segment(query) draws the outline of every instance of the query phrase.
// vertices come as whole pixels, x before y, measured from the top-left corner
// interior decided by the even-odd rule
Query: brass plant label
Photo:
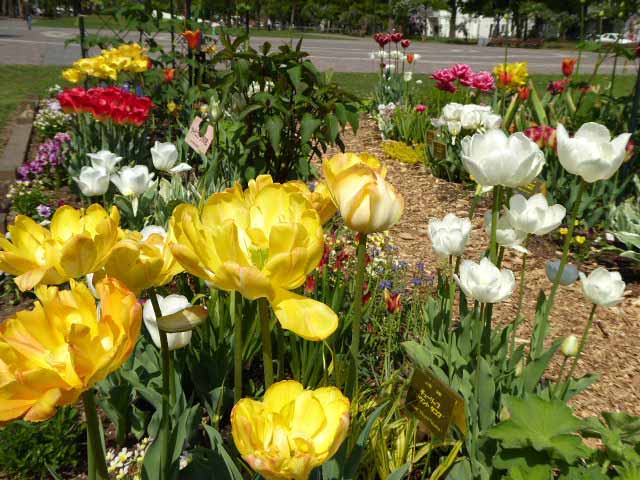
[[[452,424],[457,426],[464,435],[467,431],[466,420],[464,408],[464,400],[460,395],[439,379],[429,370],[415,368],[406,399],[406,405],[409,410],[414,413],[422,425],[433,435],[440,438],[445,438],[449,429]]]
[[[447,157],[447,146],[445,143],[438,141],[433,141],[433,155],[435,159],[440,160],[445,160]]]
[[[194,119],[189,129],[186,139],[186,143],[198,153],[205,155],[213,140],[214,134],[214,130],[212,126],[208,125],[204,136],[200,136],[200,126],[202,122],[202,118],[198,116],[194,118]]]
[[[426,142],[428,145],[432,145],[435,140],[436,136],[436,132],[433,130],[428,130],[426,133]]]
[[[542,193],[546,198],[547,194],[547,190],[546,183],[536,178],[534,181],[527,185],[522,186],[517,188],[516,192],[521,194],[528,198],[538,193]]]

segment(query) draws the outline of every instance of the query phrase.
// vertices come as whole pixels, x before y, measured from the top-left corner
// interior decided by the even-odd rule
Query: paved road
[[[34,27],[32,31],[28,31],[24,21],[0,19],[0,64],[69,65],[80,56],[79,45],[64,46],[64,41],[78,34],[72,29]],[[369,54],[377,48],[372,39],[308,39],[303,41],[303,48],[311,54],[311,58],[321,70],[331,69],[342,72],[376,72],[377,62],[370,59]],[[428,43],[414,43],[410,50],[422,56],[416,66],[416,72],[431,73],[436,69],[446,67],[454,63],[468,63],[476,70],[491,70],[493,66],[504,61],[504,48],[483,47],[426,42]],[[560,66],[563,57],[577,55],[577,53],[564,50],[543,49],[509,49],[509,61],[527,61],[531,73],[560,73]],[[257,46],[268,40],[275,45],[291,41],[287,39],[260,37],[254,37],[251,43]],[[582,72],[591,72],[596,58],[595,54],[584,54]],[[169,43],[169,34],[160,34],[156,39],[168,49]],[[623,65],[624,73],[633,73],[633,64]],[[611,62],[607,62],[600,70],[604,73],[611,71]],[[131,40],[135,40],[137,36],[131,36]]]

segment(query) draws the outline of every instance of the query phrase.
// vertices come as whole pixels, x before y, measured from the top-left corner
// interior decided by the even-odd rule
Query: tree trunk
[[[449,39],[454,39],[456,35],[457,8],[457,0],[449,0],[450,12],[451,13],[449,25]]]
[[[292,2],[291,7],[291,12],[290,17],[289,28],[292,29],[294,28],[295,14],[295,2]]]

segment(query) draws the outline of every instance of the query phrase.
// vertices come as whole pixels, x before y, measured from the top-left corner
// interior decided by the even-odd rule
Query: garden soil
[[[576,371],[578,377],[591,372],[600,375],[599,381],[570,402],[580,417],[596,416],[603,411],[625,411],[640,416],[640,283],[636,282],[628,282],[624,303],[609,309],[599,307],[588,345]],[[472,192],[460,184],[452,183],[434,177],[421,165],[408,165],[395,161],[384,154],[379,133],[373,120],[363,118],[356,136],[348,129],[343,138],[347,151],[372,153],[388,165],[388,179],[405,198],[405,211],[400,221],[390,232],[392,240],[399,249],[400,259],[413,263],[424,261],[427,271],[436,272],[438,264],[427,233],[427,223],[430,218],[441,218],[450,211],[459,216],[467,216],[471,207]],[[535,310],[536,298],[541,288],[549,295],[551,285],[544,272],[547,260],[560,258],[560,247],[549,239],[536,237],[527,245],[531,253],[527,258],[526,289],[523,310],[526,320],[518,331],[517,342],[526,343],[530,337]],[[581,336],[592,305],[584,299],[579,282],[569,287],[561,287],[552,314],[548,343],[571,334]],[[478,262],[490,241],[483,228],[483,215],[491,206],[489,201],[480,204],[473,220],[474,227],[465,257]],[[496,306],[496,318],[499,323],[505,323],[514,318],[517,308],[517,292],[510,299]],[[518,286],[523,254],[507,249],[502,266],[514,271]],[[579,265],[581,271],[590,272],[599,265],[590,261]],[[552,380],[559,372],[559,359],[557,354],[556,362],[547,374]],[[338,149],[331,149],[326,156],[338,153]],[[606,263],[605,267],[611,269],[611,263]]]

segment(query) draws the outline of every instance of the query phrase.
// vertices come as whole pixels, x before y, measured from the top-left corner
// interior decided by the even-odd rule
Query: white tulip
[[[87,156],[91,159],[91,163],[94,168],[100,167],[105,169],[108,174],[112,174],[117,170],[117,165],[123,158],[107,150],[101,150],[95,153],[88,153]]]
[[[544,235],[552,231],[560,225],[566,213],[565,207],[559,204],[549,206],[544,194],[539,193],[527,199],[523,196],[519,194],[513,195],[509,202],[509,209],[506,210],[506,216],[512,227],[528,234],[540,235]]]
[[[487,113],[483,115],[482,122],[482,127],[487,130],[496,129],[500,128],[502,123],[502,117],[499,115],[491,113]]]
[[[408,71],[409,72],[404,72],[403,78],[405,82],[409,82],[412,80],[413,74],[412,72]]]
[[[450,134],[455,137],[456,136],[460,133],[462,126],[460,121],[448,121],[447,124],[447,128]]]
[[[482,126],[483,116],[482,112],[478,110],[470,110],[466,109],[462,111],[460,119],[461,124],[463,129],[472,130],[476,130]]]
[[[102,167],[96,167],[84,166],[81,170],[79,176],[73,178],[78,185],[83,195],[90,197],[104,195],[108,190],[110,177],[108,172]]]
[[[178,160],[178,151],[175,145],[169,142],[162,143],[156,141],[154,147],[150,148],[153,164],[156,169],[159,170],[171,173],[176,173],[191,170],[191,166],[186,163],[181,163],[177,165],[176,164]]]
[[[580,271],[580,278],[584,295],[592,302],[598,305],[608,307],[616,305],[622,302],[626,285],[619,272],[608,272],[604,267],[599,267],[587,276]]]
[[[591,183],[600,180],[606,180],[612,177],[619,168],[623,161],[626,153],[626,146],[631,135],[630,133],[624,133],[619,135],[612,140],[609,130],[604,126],[597,123],[590,122],[582,125],[571,139],[562,124],[557,124],[557,147],[559,163],[570,173],[581,176],[586,182]]]
[[[442,116],[445,121],[460,121],[461,117],[464,107],[463,105],[458,103],[453,102],[448,104],[443,107]]]
[[[165,297],[158,295],[158,303],[163,316],[171,315],[192,306],[188,299],[181,295],[172,294]],[[160,348],[160,337],[153,307],[149,299],[143,307],[143,318],[145,326],[157,348]],[[169,350],[175,350],[187,346],[190,342],[192,334],[191,330],[178,333],[167,333],[167,337]]]
[[[112,175],[111,180],[116,186],[122,195],[135,197],[143,195],[148,190],[154,187],[155,183],[153,180],[154,174],[149,172],[148,168],[143,165],[137,165],[133,167],[123,167],[118,174]]]
[[[482,303],[497,303],[502,301],[511,295],[515,286],[515,278],[512,271],[505,269],[499,270],[488,258],[484,257],[479,264],[469,260],[464,260],[460,267],[460,275],[453,275],[456,281],[467,297],[474,299]]]
[[[491,186],[500,185],[513,188],[529,184],[541,171],[545,163],[544,155],[536,144],[520,132],[514,134],[509,137],[501,130],[493,129],[483,133],[478,133],[463,139],[461,143],[463,165],[476,182],[484,186]]]
[[[451,255],[458,256],[462,255],[466,246],[472,227],[471,221],[466,217],[460,218],[449,212],[443,219],[430,219],[428,225],[428,235],[431,240],[433,248],[437,255],[441,257],[447,257]]]
[[[578,279],[579,273],[577,268],[571,264],[566,264],[563,271],[562,275],[558,283],[564,286],[568,286],[574,283]],[[555,283],[558,274],[561,261],[559,260],[555,260],[551,261],[548,261],[546,265],[546,273],[549,280],[553,283]]]
[[[496,240],[498,244],[504,247],[510,248],[523,253],[529,253],[527,249],[522,245],[527,236],[527,233],[513,228],[509,222],[506,216],[499,216],[496,231]],[[484,219],[485,232],[491,237],[492,219],[492,211],[486,211]]]
[[[579,347],[579,342],[578,338],[574,335],[570,335],[565,338],[561,345],[561,350],[564,356],[569,357],[574,357],[577,355]]]

